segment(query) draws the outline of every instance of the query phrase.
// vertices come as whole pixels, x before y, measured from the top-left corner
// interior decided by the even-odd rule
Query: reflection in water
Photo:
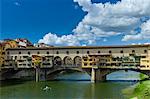
[[[4,83],[0,87],[1,92],[0,93],[1,99],[41,99],[125,99],[125,98],[121,91],[122,91],[122,89],[126,88],[134,84],[134,82],[106,82],[96,83],[92,83],[89,81],[51,81],[39,82],[37,83],[33,81],[24,82],[22,81],[13,81],[9,82],[1,82]],[[85,77],[85,75],[77,73],[78,74],[74,73],[76,74],[72,74],[72,78],[75,78],[76,76],[76,75],[81,78],[81,77]],[[47,85],[52,90],[44,91],[42,90],[44,87],[45,89]],[[121,76],[122,78],[121,74],[118,74],[115,76],[118,77],[117,75]],[[65,76],[67,76],[66,74]],[[10,86],[7,86],[8,85]]]
[[[139,77],[140,73],[133,71],[129,71],[119,70],[121,71],[114,72],[108,75],[107,76],[107,80],[140,80],[140,75]]]
[[[91,92],[92,96],[91,94],[92,98],[90,99],[94,99],[95,95],[95,84],[93,82],[91,85]]]

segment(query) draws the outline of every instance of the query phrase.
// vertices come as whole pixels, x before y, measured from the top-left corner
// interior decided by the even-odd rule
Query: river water
[[[22,80],[5,81],[1,82],[0,91],[0,99],[127,99],[127,97],[122,94],[122,90],[130,86],[135,84],[135,82],[127,81],[109,81],[105,82],[91,83],[89,80],[89,76],[85,74],[81,73],[75,73],[67,75],[69,74],[67,74],[59,77],[56,79],[61,79],[61,81],[42,81],[37,83],[33,81],[20,81]],[[124,79],[131,80],[138,80],[138,73],[130,72],[127,73],[123,71],[116,73],[109,75],[108,74],[107,80],[126,80]],[[47,90],[43,90],[47,85],[50,88]],[[77,81],[72,81],[75,80]],[[85,81],[80,81],[83,80]],[[62,80],[63,78],[63,82]]]

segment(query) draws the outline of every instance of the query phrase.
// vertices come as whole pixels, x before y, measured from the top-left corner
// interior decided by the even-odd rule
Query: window
[[[87,59],[84,59],[84,61],[87,61]]]
[[[47,53],[48,54],[49,54],[48,50]]]
[[[92,63],[89,64],[92,65]]]
[[[88,54],[91,52],[87,51],[87,55]]]
[[[141,56],[141,58],[146,58],[146,56]]]
[[[9,52],[6,53],[9,55]]]
[[[135,53],[135,50],[132,50],[132,53]]]
[[[5,55],[5,52],[2,52],[3,55]]]
[[[84,63],[84,66],[87,66],[87,63]]]
[[[97,52],[100,53],[100,51]]]
[[[28,55],[30,55],[30,52],[28,52]]]
[[[123,53],[123,50],[121,50],[120,53]]]
[[[75,52],[78,54],[79,54],[79,51]]]
[[[37,52],[37,54],[40,54],[40,52]]]
[[[144,53],[147,53],[147,50],[144,50]]]
[[[27,58],[29,56],[23,56],[23,58]]]
[[[92,61],[92,59],[89,59],[89,61]]]
[[[66,54],[69,54],[69,51],[66,51]]]
[[[112,51],[109,51],[109,53],[112,53]]]
[[[18,53],[21,54],[21,52]]]
[[[17,56],[15,56],[15,61],[17,58]]]
[[[59,54],[58,50],[56,53],[57,54]]]

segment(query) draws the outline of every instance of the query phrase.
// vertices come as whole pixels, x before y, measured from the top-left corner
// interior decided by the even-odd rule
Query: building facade
[[[87,47],[58,47],[38,48],[10,48],[6,49],[5,54],[5,64],[1,65],[1,68],[7,67],[14,68],[31,68],[35,66],[33,60],[36,60],[36,57],[34,56],[37,56],[37,61],[39,59],[41,60],[40,67],[47,68],[56,68],[61,66],[70,67],[71,67],[92,68],[93,66],[102,67],[112,67],[116,66],[125,67],[135,67],[147,70],[150,70],[150,45],[127,45],[123,46],[111,46]]]

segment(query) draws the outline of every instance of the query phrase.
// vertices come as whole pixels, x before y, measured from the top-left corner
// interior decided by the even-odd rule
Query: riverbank
[[[128,97],[126,98],[135,99],[150,99],[150,80],[143,80],[147,78],[147,76],[142,74],[140,74],[141,81],[137,83],[137,84],[125,89],[122,91],[125,95],[126,96]]]

